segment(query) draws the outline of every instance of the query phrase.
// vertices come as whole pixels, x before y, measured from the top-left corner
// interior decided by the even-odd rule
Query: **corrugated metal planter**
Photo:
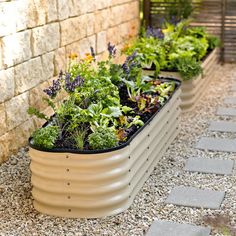
[[[89,151],[79,152],[49,152],[37,150],[31,146],[30,149],[32,178],[34,206],[36,210],[43,213],[56,216],[75,218],[95,218],[113,215],[121,212],[127,209],[132,203],[139,190],[153,170],[156,164],[178,133],[178,128],[180,112],[180,89],[178,88],[169,100],[157,114],[126,144],[117,148],[103,152],[97,152],[89,153]]]
[[[216,64],[217,66],[218,58],[218,49],[214,49],[203,62],[202,65],[203,70],[203,74],[197,77],[187,81],[182,81],[181,75],[177,72],[161,71],[160,76],[180,79],[182,82],[182,86],[181,88],[182,92],[180,98],[181,96],[181,107],[182,111],[189,111],[193,109],[196,104],[198,100],[206,89],[208,84],[214,76],[214,71]],[[146,71],[147,74],[150,74],[151,72]]]

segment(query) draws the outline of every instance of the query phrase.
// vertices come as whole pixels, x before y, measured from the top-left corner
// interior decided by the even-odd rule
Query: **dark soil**
[[[125,85],[120,85],[119,89],[120,101],[123,106],[127,106],[133,108],[133,112],[129,114],[128,115],[132,117],[139,116],[140,116],[140,118],[144,123],[144,124],[148,122],[153,115],[161,108],[161,105],[157,103],[157,104],[150,106],[148,110],[140,112],[137,106],[137,102],[131,101],[128,95],[127,89]],[[70,149],[71,150],[78,150],[78,148],[76,148],[75,142],[72,137],[73,137],[73,134],[68,132],[63,131],[60,138],[56,141],[54,150]],[[122,128],[125,135],[125,136],[124,140],[120,141],[118,145],[119,146],[127,142],[127,141],[141,128],[135,125],[130,126],[132,127],[126,128]],[[88,140],[88,136],[93,132],[89,129],[85,137],[85,142],[83,148],[83,150],[91,150],[89,146]],[[89,127],[89,123],[82,125],[85,127],[83,128]],[[159,94],[154,93],[156,94],[148,94],[153,96],[153,98]],[[55,114],[51,119],[53,120],[55,116]],[[67,130],[65,126],[63,130]],[[83,127],[79,127],[80,129]],[[165,79],[162,80],[165,81]]]

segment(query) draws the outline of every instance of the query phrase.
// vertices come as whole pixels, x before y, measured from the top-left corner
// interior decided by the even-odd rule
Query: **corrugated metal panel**
[[[194,19],[193,26],[204,26],[208,29],[209,33],[217,35],[221,38],[224,46],[222,49],[222,60],[232,62],[236,62],[236,0],[193,0],[193,6],[194,10],[193,15]],[[165,18],[169,11],[172,6],[178,6],[175,0],[144,0],[144,17],[146,24],[155,28],[160,26],[160,23],[164,17]]]
[[[179,116],[181,111],[179,107],[181,89],[177,90],[171,99],[147,126],[133,139],[129,145],[122,149],[106,153],[92,154],[58,153],[40,151],[30,148],[32,179],[34,203],[35,208],[39,211],[46,214],[65,217],[69,217],[94,218],[117,214],[127,209],[132,203],[139,190],[153,170],[155,166],[178,133]]]

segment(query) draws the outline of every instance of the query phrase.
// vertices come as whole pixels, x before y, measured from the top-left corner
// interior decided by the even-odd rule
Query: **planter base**
[[[113,215],[120,213],[129,208],[138,192],[141,188],[168,147],[178,134],[179,130],[178,126],[180,113],[180,90],[178,89],[174,94],[170,100],[146,127],[133,139],[129,145],[121,149],[105,153],[92,154],[62,153],[45,152],[30,148],[32,178],[34,205],[35,209],[43,213],[56,216],[75,218],[95,218]]]

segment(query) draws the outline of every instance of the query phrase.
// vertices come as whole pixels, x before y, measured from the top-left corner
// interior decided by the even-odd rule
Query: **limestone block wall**
[[[90,46],[94,47],[98,56],[103,57],[108,41],[121,47],[126,40],[137,35],[139,28],[139,0],[81,0],[15,0],[9,1],[0,0],[0,6],[0,112],[0,163],[7,159],[9,155],[17,150],[21,146],[25,145],[30,134],[39,124],[37,120],[28,116],[27,110],[30,106],[34,106],[47,113],[46,105],[41,102],[42,91],[58,73],[60,69],[65,70],[67,58],[72,51],[81,56],[90,51]]]

